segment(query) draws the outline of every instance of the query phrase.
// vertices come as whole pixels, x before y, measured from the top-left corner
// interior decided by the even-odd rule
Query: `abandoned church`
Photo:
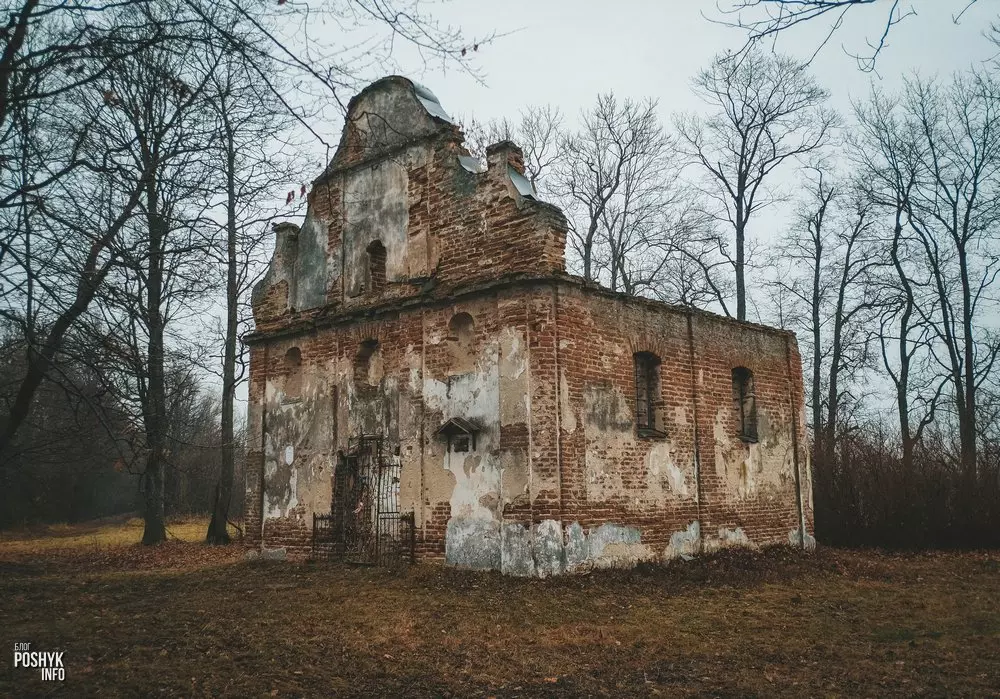
[[[491,145],[484,164],[463,146],[463,134],[431,92],[403,77],[377,80],[351,100],[339,149],[310,191],[303,225],[277,224],[274,255],[252,298],[256,329],[248,339],[250,360],[246,531],[251,547],[304,558],[322,552],[350,561],[372,564],[399,556],[515,575],[541,576],[670,559],[730,546],[813,545],[811,479],[805,428],[800,358],[793,333],[616,293],[565,272],[566,221],[559,208],[539,201],[524,171],[521,151],[509,141]]]

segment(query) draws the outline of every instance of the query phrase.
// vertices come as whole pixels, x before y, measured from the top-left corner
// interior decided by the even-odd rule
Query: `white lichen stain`
[[[610,543],[605,545],[601,555],[593,559],[593,568],[604,569],[630,569],[640,562],[653,561],[657,558],[655,552],[647,545],[640,543]]]
[[[719,408],[714,422],[715,472],[726,484],[726,493],[730,499],[743,499],[792,494],[794,489],[794,479],[789,441],[785,432],[773,433],[766,412],[759,411],[760,438],[759,442],[745,442],[732,432],[729,408]]]
[[[802,547],[802,539],[800,531],[797,527],[789,531],[788,540],[790,545],[796,548],[803,548],[808,551],[814,551],[816,547],[816,541],[814,537],[807,532],[805,534],[805,545]]]
[[[588,501],[603,501],[623,494],[625,490],[621,475],[615,467],[613,462],[609,464],[593,451],[588,450],[586,457],[586,488]]]
[[[689,497],[689,490],[684,473],[676,463],[672,442],[665,440],[652,445],[645,458],[646,476],[645,491],[642,498],[648,501],[661,504],[671,497],[685,498]]]

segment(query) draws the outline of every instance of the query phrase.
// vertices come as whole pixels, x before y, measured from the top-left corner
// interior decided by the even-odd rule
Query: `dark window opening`
[[[758,438],[756,404],[753,373],[745,367],[737,367],[732,370],[732,377],[734,409],[737,415],[738,435],[740,439],[750,442],[756,442]]]
[[[456,436],[452,438],[452,452],[462,452],[460,453],[468,452],[470,447],[470,440],[469,436]]]
[[[386,282],[386,267],[387,255],[386,250],[380,241],[376,240],[368,245],[367,250],[369,265],[369,288],[373,291],[378,291],[384,289]]]
[[[662,426],[662,416],[660,376],[660,359],[654,354],[647,352],[639,352],[634,355],[635,382],[636,396],[636,423],[638,437],[660,437],[665,436]]]

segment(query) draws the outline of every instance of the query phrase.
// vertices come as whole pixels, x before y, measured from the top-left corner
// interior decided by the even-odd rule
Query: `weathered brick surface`
[[[342,148],[310,193],[309,215],[301,231],[281,230],[274,260],[253,301],[257,330],[251,341],[247,539],[251,546],[285,547],[292,556],[308,554],[313,514],[330,512],[336,461],[357,434],[380,434],[388,455],[400,462],[400,506],[416,513],[418,558],[519,572],[579,569],[578,556],[595,565],[614,565],[734,544],[793,542],[802,524],[809,539],[812,522],[800,362],[793,335],[642,299],[624,298],[564,274],[565,221],[555,208],[518,195],[507,170],[523,170],[519,152],[508,143],[490,149],[488,171],[472,173],[458,160],[465,152],[457,128],[423,114],[406,81],[394,79],[374,85],[354,100]],[[662,432],[647,436],[636,429],[635,352],[653,353],[660,359],[658,393],[652,400]],[[731,379],[735,366],[753,371],[760,430],[757,443],[740,441]],[[478,425],[477,448],[465,453],[451,452],[437,428],[456,416]],[[385,285],[370,285],[363,250],[376,238],[388,249]],[[402,136],[379,148],[361,115],[379,108]],[[360,348],[378,345],[359,378]],[[295,346],[302,362],[291,366],[285,356]]]

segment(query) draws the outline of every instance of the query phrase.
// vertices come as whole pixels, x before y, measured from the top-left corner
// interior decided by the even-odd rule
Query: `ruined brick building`
[[[390,77],[372,84],[351,101],[341,142],[329,167],[313,184],[303,227],[279,225],[271,267],[253,295],[256,331],[250,338],[250,397],[247,534],[252,546],[309,556],[317,522],[326,522],[338,552],[373,562],[388,549],[412,546],[417,559],[523,575],[540,575],[666,559],[731,545],[812,544],[812,504],[799,353],[792,333],[611,292],[565,273],[566,222],[559,209],[536,199],[517,147],[506,141],[489,147],[485,168],[464,149],[462,135],[430,91],[401,77]]]

